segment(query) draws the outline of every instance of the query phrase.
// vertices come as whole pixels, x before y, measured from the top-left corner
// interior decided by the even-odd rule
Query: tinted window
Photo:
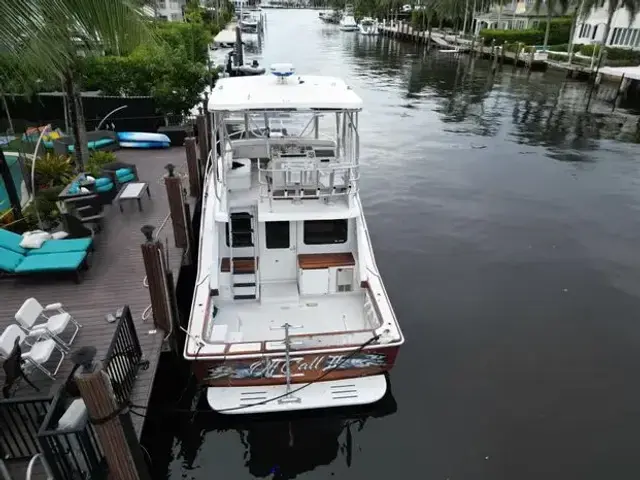
[[[290,231],[289,222],[285,221],[276,221],[272,222],[266,222],[265,226],[266,240],[266,249],[282,249],[289,248],[290,244]]]
[[[251,216],[247,213],[236,213],[231,215],[233,242],[233,248],[242,247],[248,247],[253,246],[253,235],[251,221]],[[226,230],[226,243],[229,247],[229,224],[225,224]]]
[[[304,243],[308,245],[333,244],[346,242],[348,237],[348,221],[345,219],[337,220],[317,220],[304,222]]]

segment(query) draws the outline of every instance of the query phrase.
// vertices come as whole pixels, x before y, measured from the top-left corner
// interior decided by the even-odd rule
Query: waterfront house
[[[474,21],[473,32],[477,35],[483,29],[516,29],[521,30],[526,29],[535,28],[546,21],[547,13],[546,6],[543,4],[537,12],[534,7],[535,3],[534,0],[515,0],[511,3],[503,6],[501,12],[499,4],[494,4],[488,12],[476,15]],[[558,13],[553,17],[558,17],[562,15]]]
[[[604,43],[608,46],[623,48],[627,48],[636,50],[640,49],[640,18],[636,16],[632,22],[629,13],[626,9],[620,8],[615,13],[613,17],[610,31],[608,37]],[[577,26],[574,36],[574,42],[580,44],[603,43],[603,38],[608,18],[608,6],[605,2],[602,7],[590,12],[583,18]]]

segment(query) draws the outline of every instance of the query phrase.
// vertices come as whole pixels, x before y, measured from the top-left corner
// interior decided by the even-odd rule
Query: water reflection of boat
[[[371,418],[380,418],[394,414],[397,410],[397,405],[390,388],[379,402],[363,407],[339,408],[331,410],[313,410],[282,414],[233,416],[216,414],[206,414],[194,420],[197,425],[207,424],[202,428],[206,430],[227,431],[237,431],[245,451],[246,466],[252,476],[285,479],[290,479],[323,465],[329,465],[341,456],[349,467],[353,461],[355,440]]]

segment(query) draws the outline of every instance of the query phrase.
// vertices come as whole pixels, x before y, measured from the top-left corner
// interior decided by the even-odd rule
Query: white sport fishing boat
[[[365,35],[378,35],[379,33],[378,22],[372,18],[368,17],[364,17],[358,26],[360,34]]]
[[[184,353],[201,385],[208,387],[206,395],[209,405],[219,413],[246,414],[370,404],[382,398],[387,390],[386,372],[392,368],[404,339],[377,268],[359,196],[360,176],[358,118],[363,102],[341,78],[298,75],[290,64],[272,65],[270,75],[219,79],[209,98],[208,109],[216,147],[209,156],[204,186],[197,277]]]
[[[358,31],[358,26],[355,20],[354,14],[353,7],[348,4],[345,8],[344,14],[340,20],[339,25],[340,30],[345,31]]]

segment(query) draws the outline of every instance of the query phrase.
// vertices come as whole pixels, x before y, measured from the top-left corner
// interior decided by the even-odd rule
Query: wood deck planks
[[[124,213],[120,212],[116,204],[105,207],[104,230],[95,237],[96,250],[91,262],[91,267],[85,274],[82,282],[78,285],[69,278],[26,277],[15,279],[8,278],[0,279],[0,331],[14,321],[14,315],[26,298],[35,297],[42,305],[61,301],[69,313],[83,325],[72,347],[72,352],[79,347],[92,345],[97,348],[97,358],[103,359],[114,334],[116,323],[106,323],[105,316],[126,304],[130,305],[143,353],[143,358],[151,363],[147,371],[140,370],[131,397],[132,403],[146,406],[148,403],[165,333],[160,330],[155,331],[152,315],[144,322],[142,316],[150,301],[148,289],[142,285],[145,274],[140,245],[145,239],[139,228],[146,224],[160,227],[169,211],[165,190],[162,180],[166,163],[172,163],[186,172],[185,152],[181,147],[163,150],[122,150],[115,152],[119,161],[135,164],[138,169],[140,180],[149,183],[152,197],[143,196],[142,201],[143,211],[139,212],[136,206],[125,205]],[[55,390],[69,374],[74,364],[66,358],[54,382],[38,372],[31,374],[30,378],[42,390],[38,394],[22,381],[15,397],[44,395]],[[168,219],[158,238],[164,243],[168,240],[169,263],[176,282],[183,252],[174,246],[171,223]],[[26,467],[27,462],[10,462],[9,466],[15,478],[23,478]],[[137,433],[141,435],[144,418],[134,415],[132,419]],[[0,385],[4,383],[3,373],[0,368]]]

